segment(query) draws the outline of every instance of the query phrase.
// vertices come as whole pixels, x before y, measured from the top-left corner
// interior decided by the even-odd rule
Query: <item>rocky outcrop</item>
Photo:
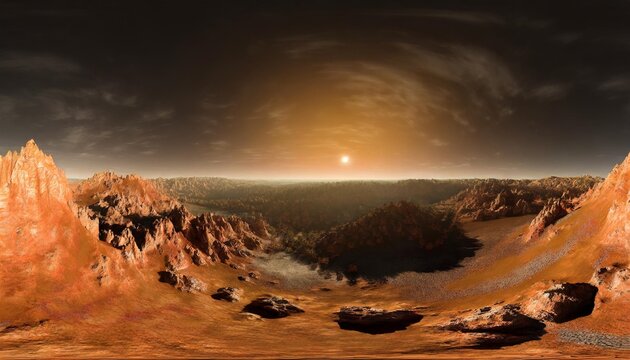
[[[184,229],[187,238],[201,251],[215,260],[226,263],[234,257],[244,257],[251,256],[251,250],[255,250],[261,248],[262,244],[262,239],[255,235],[251,230],[246,222],[235,216],[230,216],[226,217],[212,214],[203,214],[190,221],[188,227]]]
[[[540,320],[560,323],[568,321],[584,316],[590,315],[593,310],[596,295],[598,291],[597,287],[586,283],[563,283],[554,285],[550,288],[537,294],[531,298],[524,304],[523,309],[524,313],[533,318]]]
[[[612,251],[625,255],[625,259],[621,259],[624,263],[628,261],[628,252],[630,252],[630,153],[621,164],[615,166],[604,182],[594,189],[590,197],[593,202],[605,202],[608,206],[608,210],[603,228],[604,236],[601,243]]]
[[[240,301],[240,297],[242,294],[242,290],[238,288],[228,287],[218,288],[215,293],[210,296],[216,300],[221,300],[229,302],[236,302]]]
[[[560,219],[567,215],[573,208],[573,204],[569,202],[558,199],[550,200],[532,221],[524,238],[527,241],[535,240],[542,234],[547,227],[556,223]]]
[[[110,172],[98,174],[80,184],[75,193],[75,199],[88,210],[81,210],[81,216],[86,222],[93,221],[98,222],[99,239],[122,251],[124,258],[135,263],[143,262],[148,254],[157,254],[166,258],[175,270],[185,268],[189,262],[202,267],[209,261],[231,262],[235,259],[251,256],[251,251],[261,248],[263,239],[256,235],[247,222],[235,216],[226,217],[212,214],[203,214],[197,217],[193,216],[178,202],[164,194],[151,182],[134,175],[120,176]],[[264,225],[257,224],[262,227],[257,230],[264,234]]]
[[[32,139],[18,152],[9,151],[5,156],[0,157],[0,265],[0,307],[13,297],[19,297],[18,302],[28,298],[31,291],[38,291],[38,298],[43,299],[55,292],[73,286],[77,282],[84,283],[86,291],[97,282],[90,266],[98,259],[97,243],[90,241],[88,232],[77,216],[78,211],[72,202],[72,194],[65,175],[56,165],[51,156],[44,154]],[[29,307],[36,306],[34,301]],[[68,298],[74,295],[64,294]]]
[[[546,203],[553,199],[561,199],[565,202],[576,203],[581,196],[602,180],[600,178],[585,176],[583,177],[565,178],[553,177],[536,180],[504,180],[492,179],[482,180],[443,203],[445,205],[454,207],[459,219],[470,219],[475,221],[491,220],[506,217],[533,214],[540,212]]]
[[[194,277],[180,274],[172,270],[166,270],[158,273],[159,277],[159,281],[169,284],[173,286],[177,289],[184,292],[196,293],[201,292],[205,292],[208,286],[203,282]]]
[[[516,305],[506,305],[497,307],[487,307],[479,309],[474,312],[469,316],[455,319],[442,328],[453,331],[480,333],[496,333],[500,334],[525,335],[542,331],[545,327],[544,323],[522,313],[520,306]]]
[[[271,319],[287,317],[293,314],[302,313],[305,311],[292,304],[287,300],[281,297],[270,295],[264,295],[257,298],[243,308],[243,312],[256,314],[262,317]]]
[[[590,283],[598,287],[597,306],[601,305],[619,298],[628,297],[630,294],[630,270],[628,267],[618,263],[616,263],[610,266],[604,267],[597,270],[591,279]]]
[[[96,279],[100,287],[101,286],[105,286],[110,284],[110,272],[109,265],[110,259],[104,255],[100,255],[97,261],[93,265],[92,263],[91,269],[95,274]]]
[[[112,172],[97,173],[97,174],[79,184],[74,193],[75,200],[79,205],[90,206],[94,211],[99,212],[103,215],[107,214],[109,218],[119,221],[123,217],[135,216],[150,217],[167,214],[177,206],[178,202],[161,192],[153,183],[135,175],[120,176]]]
[[[339,312],[335,314],[337,318],[336,320],[341,329],[357,331],[372,334],[378,334],[389,333],[405,329],[409,326],[420,321],[424,317],[413,310],[402,309],[390,311],[368,307],[353,306],[351,307],[342,307]]]

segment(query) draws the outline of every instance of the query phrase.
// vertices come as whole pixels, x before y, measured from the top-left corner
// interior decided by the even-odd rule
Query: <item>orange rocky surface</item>
[[[469,223],[463,228],[483,246],[452,269],[427,273],[407,273],[389,277],[386,282],[369,283],[359,278],[354,286],[324,278],[296,286],[289,282],[294,267],[269,272],[256,239],[264,246],[264,233],[237,218],[209,215],[193,216],[178,204],[142,184],[142,179],[121,180],[113,174],[77,187],[75,205],[64,175],[31,141],[20,152],[7,154],[0,163],[0,357],[123,357],[352,358],[552,358],[628,358],[628,246],[630,158],[620,165],[569,214],[546,228],[532,242],[524,239],[531,217]],[[375,334],[345,330],[334,318],[343,309],[360,309],[359,321],[373,321],[366,315],[384,316],[396,332]],[[265,318],[242,310],[256,301],[267,307],[299,309],[282,318]],[[212,298],[218,288],[238,288],[236,301],[223,301]],[[415,319],[395,326],[387,315],[402,308]],[[128,246],[140,256],[132,258],[124,256]],[[582,283],[598,288],[593,300],[591,287],[566,285]],[[571,312],[576,302],[580,311]]]

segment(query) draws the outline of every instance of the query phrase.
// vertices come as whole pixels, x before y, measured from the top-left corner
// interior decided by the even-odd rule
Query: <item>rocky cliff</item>
[[[165,266],[176,270],[185,268],[192,264],[203,265],[209,262],[221,262],[226,263],[250,256],[252,251],[261,248],[263,237],[270,236],[258,222],[252,223],[253,230],[249,223],[235,216],[226,217],[212,214],[205,214],[195,217],[180,204],[157,188],[154,183],[135,175],[120,176],[110,172],[97,174],[77,186],[74,196],[77,203],[88,208],[88,217],[98,222],[98,233],[101,240],[120,250],[124,258],[133,263],[142,264],[149,257],[165,259]]]

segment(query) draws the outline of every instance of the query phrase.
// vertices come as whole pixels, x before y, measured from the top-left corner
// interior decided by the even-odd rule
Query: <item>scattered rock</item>
[[[240,297],[242,293],[242,290],[238,288],[228,287],[218,288],[215,294],[210,295],[216,300],[222,300],[230,302],[236,302],[240,301]]]
[[[390,311],[368,307],[351,306],[353,307],[342,307],[336,315],[338,324],[341,329],[357,331],[372,334],[378,334],[389,333],[405,329],[412,324],[419,322],[424,317],[413,310],[402,309]]]
[[[177,274],[174,271],[166,270],[158,273],[160,277],[159,276],[159,281],[162,282],[169,284],[174,286],[178,284],[179,278]]]
[[[183,275],[177,273],[171,270],[166,270],[158,273],[160,277],[159,276],[159,281],[169,284],[173,286],[177,289],[181,291],[193,293],[200,292],[205,292],[207,288],[206,284],[200,280],[196,278],[191,276]]]
[[[206,284],[200,280],[191,276],[182,275],[183,284],[180,289],[181,291],[192,292],[190,293],[201,292],[205,292],[207,288]]]
[[[260,273],[253,271],[248,273],[248,277],[254,279],[259,279],[260,277]]]
[[[597,287],[586,283],[563,283],[557,284],[533,297],[524,305],[524,313],[535,319],[560,323],[572,320],[579,317],[590,315],[593,310],[596,295],[598,291]]]
[[[237,277],[239,281],[249,282],[250,280],[250,278],[243,275],[240,275]]]
[[[270,295],[263,295],[254,300],[243,308],[243,312],[247,312],[259,315],[264,318],[281,318],[286,317],[292,314],[301,313],[305,311],[292,304],[287,300],[281,297]]]

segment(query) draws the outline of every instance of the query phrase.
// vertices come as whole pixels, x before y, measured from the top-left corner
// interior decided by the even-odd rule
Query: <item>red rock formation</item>
[[[66,300],[77,294],[70,289],[82,286],[85,292],[93,285],[105,285],[112,269],[106,265],[106,260],[98,254],[102,251],[107,252],[104,248],[99,249],[98,245],[76,216],[77,212],[85,221],[85,213],[72,204],[72,194],[64,173],[57,168],[52,158],[41,151],[32,139],[18,152],[10,152],[0,160],[0,310],[7,308],[6,302],[19,303],[27,301],[33,307],[42,295],[54,298],[56,293],[63,293]]]
[[[617,263],[610,266],[600,268],[593,276],[591,280],[592,284],[598,287],[597,301],[596,306],[598,307],[606,303],[623,297],[628,298],[630,295],[630,269],[626,266]]]
[[[406,309],[388,310],[378,309],[365,306],[351,306],[349,307],[343,307],[335,314],[337,318],[336,320],[341,329],[358,331],[371,334],[381,334],[404,330],[409,326],[418,322],[424,317],[413,310]]]
[[[454,206],[458,218],[476,221],[496,219],[504,217],[537,214],[550,199],[561,199],[566,202],[572,202],[597,184],[601,179],[588,176],[572,178],[563,178],[553,177],[537,180],[499,180],[495,179],[481,180],[473,186],[461,192],[443,204]]]
[[[176,268],[184,268],[191,263],[200,266],[212,261],[230,262],[235,257],[246,257],[251,255],[250,251],[261,248],[262,239],[253,232],[247,222],[235,216],[226,217],[212,214],[205,214],[195,217],[175,200],[164,194],[151,182],[134,175],[120,176],[109,172],[96,175],[77,186],[74,197],[76,201],[90,209],[89,217],[98,221],[100,239],[121,250],[124,258],[135,263],[142,263],[146,255],[154,254],[171,260],[169,264],[177,264]],[[269,235],[264,225],[258,222],[257,232]]]
[[[538,293],[527,300],[523,307],[523,311],[526,315],[539,320],[559,323],[569,321],[582,316],[587,316],[593,311],[595,299],[598,288],[590,284],[584,283],[558,283],[545,290]]]
[[[571,211],[573,210],[573,205],[569,202],[560,199],[556,199],[548,202],[545,206],[532,221],[524,238],[527,241],[535,240],[542,234],[547,227],[556,223],[560,219],[567,215]]]
[[[117,218],[131,215],[140,216],[155,216],[167,213],[179,205],[177,201],[162,193],[152,182],[135,175],[120,176],[112,172],[95,173],[91,178],[80,183],[74,193],[74,198],[78,205],[93,206],[99,210],[105,210],[110,212],[108,216]]]
[[[602,242],[618,249],[625,249],[626,253],[630,250],[630,153],[625,161],[614,168],[604,182],[593,191],[591,198],[595,199],[599,198],[610,201],[610,206],[606,218],[606,222],[604,226],[605,237]]]

